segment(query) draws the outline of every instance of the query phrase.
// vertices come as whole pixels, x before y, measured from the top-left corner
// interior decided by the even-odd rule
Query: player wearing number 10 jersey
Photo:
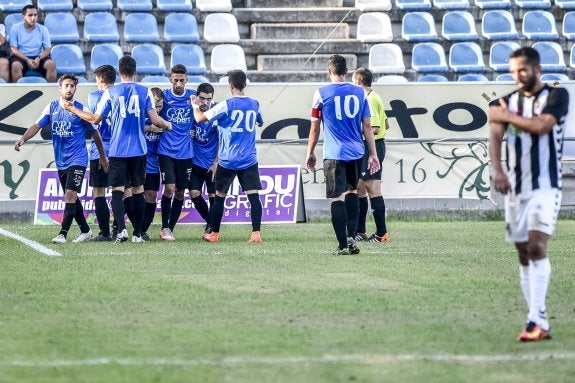
[[[228,80],[232,96],[204,113],[199,109],[198,100],[194,99],[193,105],[195,118],[198,123],[206,121],[217,121],[219,135],[218,164],[215,177],[216,189],[216,195],[213,207],[210,212],[210,224],[212,232],[208,232],[203,235],[203,239],[209,242],[218,242],[219,236],[219,231],[224,210],[224,203],[228,190],[237,174],[242,189],[246,191],[250,205],[252,224],[252,232],[248,242],[255,243],[261,243],[260,229],[261,225],[262,207],[258,192],[261,188],[256,151],[256,125],[261,126],[263,122],[258,102],[244,95],[247,80],[246,75],[241,69],[228,72]]]

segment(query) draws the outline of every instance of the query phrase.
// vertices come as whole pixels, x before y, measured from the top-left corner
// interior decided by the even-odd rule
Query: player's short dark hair
[[[235,88],[241,91],[246,88],[247,80],[247,76],[245,72],[241,70],[232,70],[228,72],[227,73],[228,79],[228,83],[234,87]]]
[[[371,87],[373,80],[373,76],[372,72],[368,69],[363,67],[360,67],[355,71],[353,75],[355,79],[356,79],[363,85],[369,87]]]
[[[60,85],[62,84],[64,80],[71,80],[73,81],[75,85],[77,85],[79,81],[77,77],[73,74],[64,74],[59,78],[58,83]]]
[[[182,64],[175,64],[171,69],[171,74],[187,74],[187,70],[185,66]]]
[[[345,75],[347,72],[347,67],[346,60],[344,56],[337,54],[331,55],[328,61],[328,67],[331,73],[335,75]]]
[[[22,10],[22,15],[26,15],[27,11],[27,10],[32,9],[38,10],[37,6],[32,4],[27,4],[29,5],[25,5]]]
[[[126,76],[130,77],[135,76],[136,72],[136,62],[134,58],[132,56],[128,55],[124,55],[119,61],[119,73]]]
[[[531,47],[521,47],[510,54],[509,58],[514,58],[525,57],[527,64],[532,66],[536,66],[540,64],[540,57],[539,52],[535,49]]]
[[[197,94],[201,93],[212,94],[213,96],[214,92],[214,88],[211,84],[207,83],[202,83],[198,85],[197,90]]]
[[[116,71],[114,67],[110,65],[105,64],[98,67],[94,70],[94,75],[99,78],[103,80],[104,83],[109,84],[114,84],[116,79]]]
[[[154,99],[160,100],[164,100],[164,95],[163,90],[157,87],[152,87],[150,90]]]

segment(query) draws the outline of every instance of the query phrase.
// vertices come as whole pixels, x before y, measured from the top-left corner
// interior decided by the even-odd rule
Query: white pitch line
[[[70,360],[16,360],[0,361],[0,367],[62,367],[118,365],[127,366],[196,366],[200,365],[217,366],[253,365],[257,364],[270,365],[303,364],[327,364],[348,363],[352,362],[366,364],[380,365],[400,362],[427,361],[447,363],[492,363],[555,360],[575,360],[575,352],[564,352],[562,353],[513,354],[477,355],[455,354],[433,354],[429,355],[411,354],[385,355],[365,355],[359,354],[337,355],[324,355],[316,357],[298,356],[274,357],[230,357],[207,359],[173,359],[165,358],[143,359],[105,358]]]
[[[6,230],[0,228],[0,234],[18,241],[45,255],[50,256],[61,256],[61,254],[35,241],[26,238],[19,235]]]

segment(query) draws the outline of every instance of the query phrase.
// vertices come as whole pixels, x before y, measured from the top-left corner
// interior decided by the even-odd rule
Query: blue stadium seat
[[[431,9],[431,0],[396,0],[396,7],[401,10],[406,11],[425,11]]]
[[[212,13],[207,15],[204,21],[203,38],[210,43],[237,43],[240,39],[238,23],[236,17],[230,13]]]
[[[540,60],[541,70],[547,72],[561,72],[565,71],[566,67],[562,46],[555,42],[538,42],[532,45],[532,49],[533,48],[538,51],[540,56]]]
[[[446,10],[461,9],[465,9],[469,8],[469,1],[467,0],[434,0],[432,1],[433,5],[433,8],[437,9]]]
[[[5,16],[4,24],[6,29],[6,33],[8,37],[8,35],[13,25],[15,24],[23,21],[23,18],[21,13],[12,13]]]
[[[0,78],[0,84],[5,84],[6,82],[7,81],[2,78]]]
[[[232,5],[231,0],[196,0],[196,7],[199,11],[204,12],[230,12],[232,9]]]
[[[201,75],[189,75],[188,78],[188,83],[208,83],[209,81],[210,80],[206,77]]]
[[[421,73],[440,72],[447,72],[448,70],[444,49],[440,44],[432,42],[423,42],[415,45],[412,50],[412,61],[411,68],[416,71]]]
[[[391,4],[391,0],[355,0],[355,8],[357,8],[363,12],[382,11],[390,11],[392,7]]]
[[[152,74],[163,75],[166,71],[163,52],[160,46],[152,44],[138,44],[133,47],[131,51],[131,56],[136,60],[137,66],[137,72],[143,74]]]
[[[147,75],[142,78],[140,82],[145,83],[170,83],[170,78],[166,76],[162,75]]]
[[[417,79],[417,82],[447,82],[449,81],[446,76],[435,74],[428,74],[422,76]]]
[[[541,80],[544,81],[551,81],[549,82],[556,81],[570,81],[569,76],[563,73],[545,73],[541,75]]]
[[[152,0],[117,0],[117,6],[121,11],[130,12],[143,12],[150,11],[153,9]]]
[[[481,74],[473,74],[469,73],[467,74],[462,75],[458,78],[458,82],[466,82],[485,81],[489,81],[489,80],[485,75]]]
[[[452,45],[450,49],[449,58],[449,66],[455,73],[468,72],[485,72],[485,66],[483,58],[483,54],[481,48],[477,43],[471,42],[460,42]]]
[[[559,38],[556,26],[556,22],[553,14],[547,11],[535,10],[526,12],[523,17],[522,26],[522,33],[527,39],[534,40],[555,40]]]
[[[207,70],[203,48],[197,45],[177,45],[173,47],[171,54],[170,66],[172,67],[176,64],[181,64],[185,66],[188,74],[201,75],[205,74]]]
[[[372,44],[369,52],[368,63],[369,61],[368,68],[374,73],[395,73],[400,74],[405,72],[405,66],[404,64],[403,53],[399,45],[391,43]]]
[[[509,57],[512,52],[521,47],[517,42],[513,41],[514,42],[496,42],[491,45],[489,59],[489,67],[496,71],[509,71]]]
[[[83,35],[88,42],[118,42],[120,38],[118,30],[116,18],[112,13],[104,12],[92,12],[85,15]]]
[[[73,9],[73,5],[72,0],[37,0],[37,6],[40,11],[45,12],[55,12],[70,11]]]
[[[402,19],[402,38],[408,41],[414,42],[425,41],[436,41],[438,37],[435,27],[435,20],[431,13],[425,12],[406,12]]]
[[[169,42],[196,42],[200,40],[197,22],[196,18],[191,13],[171,13],[165,18],[164,25],[164,39]]]
[[[510,11],[504,10],[492,10],[484,13],[482,20],[482,35],[485,39],[492,40],[513,40],[518,38],[518,33],[515,26],[515,20],[513,15]]]
[[[575,11],[570,11],[565,14],[563,19],[562,26],[562,35],[568,40],[575,40]],[[574,3],[575,5],[575,0]]]
[[[44,77],[38,76],[24,76],[17,80],[16,83],[47,83],[47,81]]]
[[[508,9],[512,7],[511,1],[509,0],[475,0],[475,4],[478,8],[483,9]]]
[[[244,50],[241,46],[233,44],[219,44],[214,47],[211,54],[210,65],[211,71],[217,74],[225,74],[229,71],[238,69],[247,72],[247,67]]]
[[[51,48],[51,56],[56,65],[58,75],[67,73],[84,75],[86,71],[83,54],[81,49],[78,45],[72,44],[62,44],[60,45],[56,45]]]
[[[76,76],[78,80],[78,83],[88,83],[89,81],[83,76]]]
[[[159,35],[156,17],[150,13],[131,13],[126,16],[124,24],[124,33],[123,35],[126,42],[148,43],[159,42]]]
[[[164,12],[190,12],[193,8],[191,0],[157,0],[157,9]]]
[[[575,0],[555,0],[555,5],[560,8],[563,9],[575,9]]]
[[[575,46],[574,44],[571,48],[570,52],[569,61],[569,67],[571,68],[575,68]]]
[[[109,11],[113,9],[113,5],[111,0],[77,0],[77,6],[80,10],[88,12]]]
[[[361,14],[358,20],[357,29],[357,39],[363,42],[390,42],[393,38],[392,26],[390,18],[385,12],[367,12]]]
[[[48,13],[45,18],[44,25],[49,30],[51,43],[77,43],[80,39],[76,19],[72,13],[60,12],[56,12],[52,13]]]
[[[515,3],[517,7],[525,9],[546,9],[551,7],[551,0],[515,0]]]
[[[472,14],[466,11],[451,11],[444,14],[442,22],[442,36],[446,39],[452,41],[469,41],[478,39],[478,36],[475,25],[475,20]]]
[[[0,0],[0,11],[2,11],[5,13],[11,13],[16,12],[21,14],[21,12],[24,6],[32,4],[32,0]]]
[[[502,81],[506,82],[509,81],[514,82],[513,76],[509,73],[503,73],[505,74],[501,74],[496,77],[496,81]]]
[[[90,69],[93,71],[98,67],[102,65],[110,65],[114,67],[117,72],[120,58],[124,55],[122,50],[118,44],[108,43],[94,45],[91,50],[90,61]]]

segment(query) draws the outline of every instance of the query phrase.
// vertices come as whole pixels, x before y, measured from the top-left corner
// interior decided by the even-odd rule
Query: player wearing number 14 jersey
[[[210,220],[211,232],[204,233],[203,239],[209,242],[218,242],[221,222],[224,210],[224,203],[228,190],[236,175],[243,190],[245,190],[250,203],[252,226],[252,232],[248,242],[255,243],[261,243],[260,229],[261,225],[262,207],[258,192],[261,188],[256,151],[256,125],[260,127],[263,123],[258,101],[244,95],[247,80],[246,75],[241,69],[228,72],[228,80],[232,97],[218,104],[205,112],[201,111],[197,100],[194,99],[193,109],[196,122],[200,123],[206,121],[212,122],[217,121],[219,135],[218,164],[215,177],[216,189],[216,195],[213,207],[210,211]]]

